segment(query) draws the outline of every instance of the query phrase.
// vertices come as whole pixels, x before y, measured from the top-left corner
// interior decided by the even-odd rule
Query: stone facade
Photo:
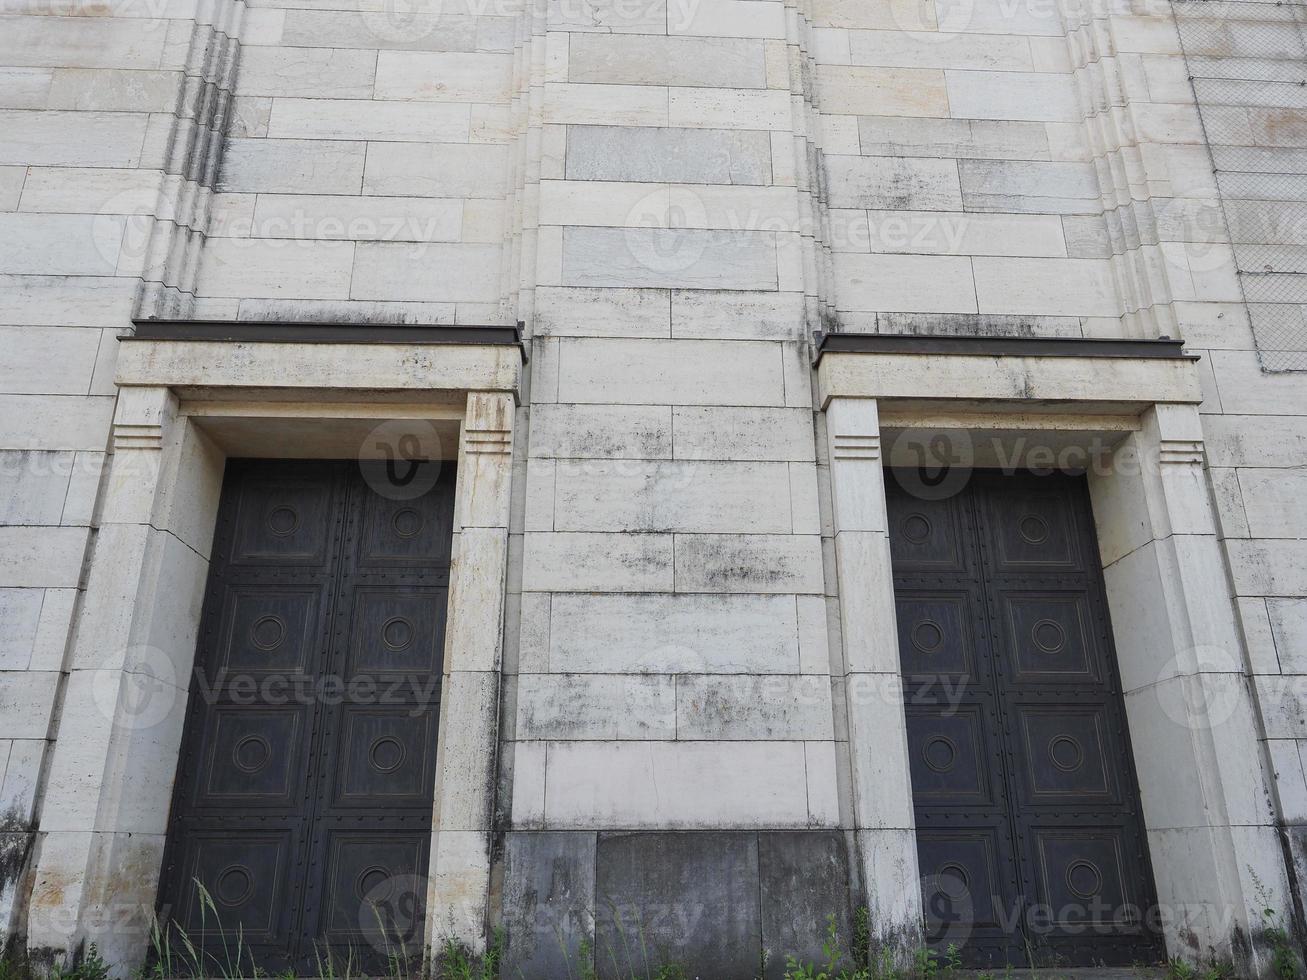
[[[709,976],[749,976],[762,951],[817,953],[825,915],[870,907],[874,940],[906,956],[920,940],[920,905],[901,700],[851,693],[893,688],[898,670],[881,472],[941,431],[977,466],[1103,463],[1089,475],[1149,837],[1172,956],[1233,958],[1250,973],[1270,970],[1261,908],[1299,927],[1307,894],[1307,379],[1259,357],[1246,237],[1278,248],[1265,268],[1296,289],[1301,243],[1212,175],[1227,143],[1261,148],[1301,172],[1307,122],[1298,85],[1196,95],[1189,77],[1268,55],[1239,49],[1261,3],[1227,3],[1218,49],[1189,50],[1169,2],[939,0],[12,0],[0,6],[0,806],[4,817],[0,925],[35,949],[67,953],[93,941],[123,969],[139,963],[154,895],[186,685],[149,727],[123,713],[153,651],[187,677],[225,455],[354,456],[372,425],[433,425],[436,458],[460,458],[456,580],[451,593],[428,935],[482,942],[488,923],[508,926],[510,958],[529,976],[556,976],[584,939],[611,944],[627,913]],[[492,345],[119,340],[144,320],[522,327],[526,358]],[[825,352],[814,369],[814,332],[1108,340],[1182,338],[1197,361]],[[1290,172],[1270,199],[1302,206],[1307,190]]]

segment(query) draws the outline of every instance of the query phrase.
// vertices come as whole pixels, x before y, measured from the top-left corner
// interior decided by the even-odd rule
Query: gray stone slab
[[[511,832],[506,839],[503,903],[503,918],[507,939],[503,976],[527,980],[547,980],[581,976],[580,944],[590,934],[595,897],[595,834],[588,832]]]
[[[755,976],[761,959],[762,937],[759,901],[758,838],[754,832],[657,832],[632,834],[600,834],[597,851],[596,967],[601,980],[653,975],[660,966],[675,961],[690,977],[727,978]]]
[[[837,929],[843,949],[852,948],[848,842],[840,831],[796,831],[792,832],[760,832],[758,843],[763,947],[770,952],[764,973],[766,980],[778,980],[785,975],[785,955],[793,955],[802,962],[823,963],[822,944],[826,936],[828,915],[835,914]]]
[[[569,179],[720,184],[769,184],[771,180],[771,139],[767,132],[615,126],[571,126],[568,131],[566,175]]]

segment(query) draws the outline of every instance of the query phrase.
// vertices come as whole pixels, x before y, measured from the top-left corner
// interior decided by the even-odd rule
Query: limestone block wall
[[[1303,546],[1307,395],[1302,376],[1261,374],[1179,37],[1169,6],[869,0],[569,0],[391,4],[340,0],[118,0],[102,5],[14,0],[0,17],[0,161],[0,794],[8,869],[22,867],[59,695],[114,402],[114,339],[135,313],[224,319],[526,324],[530,383],[516,426],[497,804],[504,920],[521,926],[515,958],[546,970],[592,930],[614,942],[618,908],[666,938],[691,935],[706,956],[720,945],[719,910],[732,908],[730,962],[813,943],[776,894],[841,914],[871,875],[847,839],[865,826],[852,773],[872,774],[874,746],[850,743],[823,420],[812,404],[811,330],[1185,337],[1201,358],[1208,465],[1234,587],[1279,799],[1258,802],[1295,827],[1306,824],[1307,548]],[[705,861],[734,885],[700,893],[694,925],[658,913]],[[16,926],[11,881],[0,908]],[[548,916],[523,918],[547,898]]]
[[[97,497],[115,399],[113,379],[117,335],[129,327],[145,279],[150,231],[156,214],[169,223],[180,220],[175,204],[187,182],[184,163],[173,151],[191,141],[180,133],[202,131],[204,106],[214,107],[233,21],[228,5],[211,3],[99,4],[6,3],[0,16],[0,243],[0,606],[0,810],[4,876],[0,884],[0,929],[21,929],[21,876],[30,854],[46,749],[54,735],[67,642],[78,601],[84,558],[94,545]]]
[[[238,75],[216,176],[208,234],[199,264],[194,315],[212,318],[497,323],[509,315],[500,304],[500,269],[508,176],[509,96],[517,18],[514,4],[361,5],[347,2],[289,4],[254,2],[245,15]]]
[[[839,319],[846,329],[876,332],[947,330],[1070,336],[1119,334],[1123,309],[1114,285],[1106,223],[1061,8],[1053,4],[922,4],[893,0],[865,4],[820,0],[814,6],[813,52],[816,64]],[[1061,284],[1056,297],[1049,296],[1038,284],[1055,279]]]

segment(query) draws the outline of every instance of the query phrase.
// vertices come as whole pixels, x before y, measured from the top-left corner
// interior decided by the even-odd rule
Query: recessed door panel
[[[946,500],[921,501],[906,489],[916,481],[887,479],[887,497],[914,806],[928,935],[937,948],[954,944],[972,966],[1119,965],[1154,961],[1160,953],[1156,937],[1143,926],[1154,892],[1084,480],[1061,476],[1012,476],[975,472],[961,491]]]
[[[160,894],[160,916],[191,936],[241,938],[253,963],[271,975],[288,969],[315,976],[329,957],[357,972],[383,969],[397,936],[369,927],[368,902],[395,892],[411,926],[425,893],[413,883],[424,878],[431,828],[454,485],[453,464],[421,469],[429,479],[391,499],[352,462],[237,461],[228,464],[179,766]],[[407,937],[421,943],[420,927]]]

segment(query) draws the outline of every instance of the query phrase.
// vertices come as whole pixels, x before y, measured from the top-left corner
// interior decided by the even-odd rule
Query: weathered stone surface
[[[840,937],[847,944],[852,936],[849,841],[843,832],[761,832],[758,837],[763,949],[773,953],[766,963],[763,976],[771,980],[783,977],[787,966],[780,951],[792,954],[803,963],[824,963],[822,944],[826,938],[827,916],[833,914]]]
[[[596,951],[599,977],[615,979],[643,969],[646,951],[651,964],[678,961],[692,976],[719,977],[752,975],[759,964],[762,934],[758,900],[759,878],[757,835],[748,834],[699,833],[600,834],[597,851],[596,915]]]
[[[771,143],[766,133],[728,130],[601,126],[569,126],[567,134],[567,178],[579,180],[661,181],[695,183],[765,184],[772,182]]]
[[[507,937],[504,970],[508,975],[540,980],[579,974],[582,970],[580,946],[593,935],[596,909],[596,835],[591,832],[516,832],[509,833],[505,841],[503,915]]]

